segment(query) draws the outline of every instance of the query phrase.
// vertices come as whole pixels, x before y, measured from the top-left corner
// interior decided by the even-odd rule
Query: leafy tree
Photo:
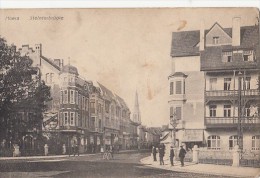
[[[46,109],[46,102],[51,100],[50,93],[50,88],[42,81],[39,68],[32,66],[32,60],[27,56],[21,56],[19,52],[16,51],[16,47],[13,45],[8,45],[5,39],[0,37],[0,142],[4,139],[8,141],[8,143],[14,142],[20,140],[23,135],[27,132],[33,130],[33,128],[41,129],[42,118],[43,118],[42,114]],[[29,119],[27,113],[22,119],[19,115],[19,113],[22,113],[31,112]]]

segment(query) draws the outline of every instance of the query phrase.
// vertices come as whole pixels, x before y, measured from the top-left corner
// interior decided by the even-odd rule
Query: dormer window
[[[222,55],[222,61],[225,62],[232,62],[233,60],[232,56],[232,52],[223,52]]]
[[[219,44],[219,38],[220,37],[216,36],[214,37],[213,38],[213,44],[215,45]]]
[[[253,50],[246,50],[248,51],[243,51],[243,59],[245,62],[250,61],[254,61],[254,59]]]

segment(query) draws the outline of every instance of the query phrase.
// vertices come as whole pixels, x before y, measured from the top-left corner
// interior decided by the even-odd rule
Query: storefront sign
[[[186,142],[202,142],[203,140],[203,130],[196,130],[190,129],[192,130],[186,130],[184,131],[183,140],[181,141]]]

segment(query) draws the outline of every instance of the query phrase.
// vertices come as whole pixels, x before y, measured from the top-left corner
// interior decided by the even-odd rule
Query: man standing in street
[[[165,153],[164,150],[162,146],[160,146],[159,150],[160,164],[160,165],[164,165],[164,161],[163,158]]]
[[[171,166],[174,166],[173,160],[174,156],[174,153],[173,146],[171,146],[170,153],[170,158]]]
[[[184,150],[182,145],[181,148],[179,152],[179,156],[182,168],[184,165],[184,160],[186,152],[185,149]]]
[[[154,145],[152,149],[153,159],[155,161],[157,161],[156,157],[157,151],[155,146]]]

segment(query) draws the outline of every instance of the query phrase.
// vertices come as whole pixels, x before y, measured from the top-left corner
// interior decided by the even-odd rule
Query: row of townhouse
[[[171,51],[172,63],[172,74],[168,77],[169,83],[169,108],[170,118],[175,118],[178,124],[176,128],[176,138],[177,144],[184,144],[187,148],[191,148],[195,145],[213,150],[231,150],[237,143],[241,149],[255,152],[260,150],[260,112],[259,108],[260,98],[259,88],[260,68],[259,25],[245,26],[240,25],[241,17],[233,17],[232,28],[224,28],[217,22],[209,29],[205,29],[203,21],[201,24],[201,29],[192,31],[173,32]]]
[[[42,134],[45,140],[43,142],[48,143],[49,149],[51,153],[61,153],[65,145],[67,152],[70,151],[71,146],[76,142],[78,143],[80,152],[99,152],[101,148],[110,145],[116,145],[122,149],[126,149],[132,145],[137,145],[138,134],[137,133],[137,128],[140,124],[140,120],[131,120],[130,117],[131,112],[123,99],[100,83],[86,80],[79,75],[77,68],[69,64],[64,65],[62,59],[49,59],[42,54],[42,44],[37,44],[34,49],[30,48],[29,45],[24,45],[19,50],[20,54],[29,56],[33,61],[33,65],[39,68],[41,72],[40,74],[41,78],[47,85],[51,87],[51,93],[52,99],[48,104],[48,109],[44,115],[43,121]],[[23,140],[25,149],[33,150],[41,141],[37,142],[37,138],[32,134],[28,134]]]

